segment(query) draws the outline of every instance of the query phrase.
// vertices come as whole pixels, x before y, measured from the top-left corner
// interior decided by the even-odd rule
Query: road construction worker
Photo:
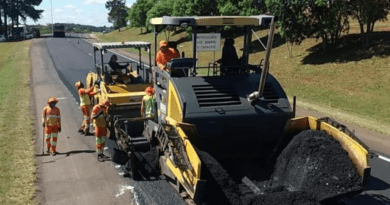
[[[57,102],[59,101],[55,98],[53,97],[49,99],[47,103],[48,105],[43,109],[42,114],[42,124],[44,128],[45,126],[45,138],[47,150],[47,154],[48,153],[50,152],[52,156],[56,156],[56,148],[57,144],[58,132],[61,132],[61,125],[60,110],[56,106]]]
[[[164,65],[168,62],[173,58],[179,58],[180,56],[179,52],[173,48],[169,48],[167,43],[165,40],[161,40],[159,44],[160,50],[157,55],[156,60],[156,62],[158,66],[161,70],[164,70],[169,71],[169,69]]]
[[[109,66],[111,67],[113,71],[118,72],[119,72],[123,69],[127,68],[128,65],[129,67],[129,63],[126,63],[128,64],[122,66],[117,63],[118,58],[117,57],[115,54],[113,55],[112,55],[109,62]]]
[[[107,110],[110,105],[110,103],[108,99],[106,99],[102,101],[101,100],[100,104],[96,105],[93,107],[91,117],[93,121],[93,124],[95,128],[96,147],[97,153],[97,160],[102,163],[105,159],[109,159],[108,157],[103,154],[104,146],[105,148],[105,143],[107,132],[107,127],[106,118]]]
[[[155,107],[155,101],[154,88],[150,86],[148,87],[147,87],[145,91],[146,93],[147,94],[143,97],[141,107],[141,116],[146,117],[154,117],[155,113],[154,105]]]
[[[95,87],[88,88],[90,89],[85,89],[83,84],[81,81],[77,81],[75,84],[75,86],[78,90],[78,92],[80,100],[80,110],[82,111],[84,118],[84,119],[81,126],[78,131],[78,132],[82,133],[87,136],[89,134],[90,116],[90,112],[91,106],[90,108],[91,103],[90,98],[91,97],[98,93],[99,92],[93,92],[93,88]]]

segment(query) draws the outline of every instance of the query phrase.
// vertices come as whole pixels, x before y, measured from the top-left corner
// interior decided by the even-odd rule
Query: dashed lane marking
[[[57,98],[57,100],[67,99],[65,98],[67,97],[59,97],[61,98]]]
[[[93,55],[91,53],[87,53],[91,56]]]
[[[378,155],[378,158],[384,160],[388,162],[390,162],[390,159],[380,155]]]

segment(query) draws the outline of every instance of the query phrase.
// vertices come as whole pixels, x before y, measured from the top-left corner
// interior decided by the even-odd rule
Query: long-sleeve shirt
[[[118,63],[114,61],[110,61],[109,64],[110,68],[111,67],[113,71],[120,71],[122,69],[127,68],[127,65],[122,66],[118,64]]]
[[[180,55],[176,50],[172,48],[169,48],[165,51],[160,50],[157,55],[156,60],[156,62],[159,68],[162,70],[165,65],[165,63],[169,62],[172,58],[179,58],[180,56]]]
[[[57,125],[60,127],[61,127],[61,123],[60,112],[59,108],[56,107],[52,108],[49,106],[47,106],[43,109],[42,114],[42,122],[44,122],[46,126],[53,126]]]
[[[106,127],[106,124],[105,115],[107,112],[107,108],[101,105],[95,105],[92,110],[91,117],[92,120],[93,118],[93,125],[96,127]]]
[[[79,89],[78,92],[80,99],[80,106],[86,105],[90,105],[91,104],[90,99],[90,97],[94,96],[97,92],[93,92],[93,88],[95,87],[92,87],[88,89],[82,88]]]

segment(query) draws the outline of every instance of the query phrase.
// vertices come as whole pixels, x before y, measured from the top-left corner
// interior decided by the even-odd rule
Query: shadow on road
[[[367,185],[365,188],[365,191],[374,190],[386,190],[390,188],[390,185],[380,179],[379,179],[375,177],[371,176]]]
[[[75,151],[71,151],[62,153],[58,153],[57,155],[63,155],[70,156],[72,154],[87,153],[94,153],[97,151],[93,150],[73,150]]]

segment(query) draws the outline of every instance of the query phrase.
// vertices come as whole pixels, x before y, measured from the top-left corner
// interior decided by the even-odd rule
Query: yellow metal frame
[[[180,126],[182,119],[182,110],[178,96],[176,90],[171,82],[169,82],[168,110],[166,119],[167,123],[174,126],[177,132],[182,139],[190,164],[191,162],[192,169],[189,169],[182,171],[174,165],[170,158],[167,158],[165,162],[167,166],[172,172],[177,179],[183,186],[191,197],[194,198],[196,191],[196,187],[197,183],[200,179],[201,175],[201,161],[187,135],[193,133],[186,133]],[[190,187],[186,186],[189,185]]]
[[[153,86],[150,84],[131,84],[127,85],[123,84],[111,85],[107,85],[103,82],[101,82],[100,85],[101,92],[95,95],[94,98],[98,101],[104,100],[105,99],[109,99],[111,104],[116,105],[126,104],[131,103],[139,103],[141,102],[144,95],[146,95],[145,90],[148,86]],[[95,82],[98,78],[97,74],[92,72],[87,75],[86,83],[87,81],[87,85],[89,88],[90,81]],[[96,92],[97,88],[95,87],[94,91]]]
[[[358,142],[348,135],[329,124],[325,122],[320,121],[313,117],[310,116],[306,117],[301,117],[292,119],[287,122],[285,129],[285,134],[294,133],[309,129],[314,130],[318,130],[325,131],[329,135],[339,142],[344,149],[348,152],[349,157],[354,164],[360,177],[361,177],[364,183],[368,178],[370,174],[370,168],[371,170],[370,164],[368,159],[369,151],[365,148]]]

